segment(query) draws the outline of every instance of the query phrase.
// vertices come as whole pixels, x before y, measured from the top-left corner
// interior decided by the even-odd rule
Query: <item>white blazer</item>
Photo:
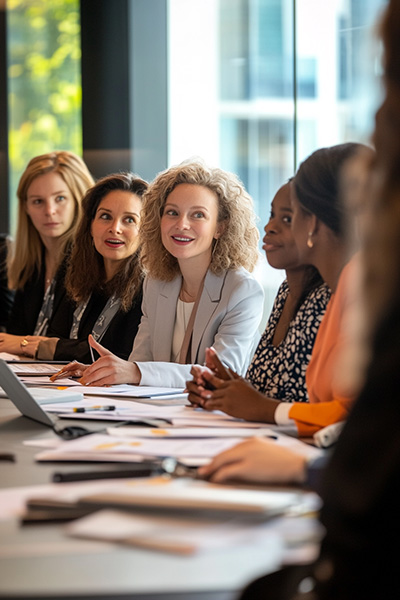
[[[236,270],[229,270],[220,275],[216,275],[208,271],[196,315],[192,337],[191,356],[192,364],[204,364],[206,347],[214,346],[224,364],[240,374],[245,374],[260,337],[258,327],[262,316],[264,295],[262,287],[247,270],[241,268]],[[190,370],[192,365],[184,365],[171,362],[171,353],[177,302],[183,278],[179,275],[173,281],[169,282],[146,278],[144,284],[142,308],[143,314],[129,360],[136,363],[141,372],[141,385],[172,387],[184,387],[187,380],[191,379]]]

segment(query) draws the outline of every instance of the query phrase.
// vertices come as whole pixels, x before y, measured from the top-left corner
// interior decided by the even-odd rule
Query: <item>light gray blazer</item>
[[[240,374],[245,374],[260,336],[258,328],[263,310],[263,291],[261,286],[247,270],[242,268],[235,270],[229,270],[218,276],[208,271],[205,281],[195,320],[192,337],[191,356],[192,364],[204,364],[206,347],[214,346],[224,364]],[[187,380],[191,379],[190,370],[192,365],[183,365],[171,362],[171,353],[178,297],[181,287],[182,279],[180,275],[170,282],[146,278],[144,284],[142,308],[143,315],[129,360],[137,364],[141,372],[141,385],[172,387],[184,387]]]

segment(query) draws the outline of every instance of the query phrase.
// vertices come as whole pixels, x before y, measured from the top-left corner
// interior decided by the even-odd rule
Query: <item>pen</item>
[[[16,462],[15,461],[15,455],[11,453],[5,452],[0,452],[0,461]]]
[[[14,360],[6,360],[5,362],[8,364],[24,365],[27,364],[40,364],[61,365],[65,365],[70,363],[72,361],[50,360],[16,360],[12,359]]]
[[[67,377],[68,378],[74,378],[74,376],[70,374],[71,373],[64,368],[66,367],[62,367],[61,369],[49,377],[49,379],[53,382],[61,378]],[[67,366],[68,365],[73,363],[69,362],[66,362]],[[72,362],[76,362],[77,361],[72,361]],[[64,363],[60,363],[58,364],[62,364]]]
[[[93,364],[95,361],[94,354],[92,346],[89,343],[89,347],[92,361]]]
[[[140,477],[144,477],[161,472],[162,470],[158,464],[145,464],[137,463],[139,464],[126,469],[102,471],[78,472],[57,472],[53,474],[52,481],[58,483],[89,480],[100,479],[125,478]]]
[[[112,405],[104,405],[106,406],[96,405],[98,406],[84,407],[76,407],[72,408],[72,412],[77,413],[84,413],[94,411],[111,411],[115,410],[116,407]]]

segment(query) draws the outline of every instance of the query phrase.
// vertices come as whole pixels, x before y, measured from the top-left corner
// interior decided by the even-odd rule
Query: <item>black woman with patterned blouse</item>
[[[270,219],[264,229],[263,247],[270,265],[275,268],[285,270],[286,277],[279,289],[265,330],[258,345],[245,379],[238,379],[235,386],[230,385],[228,405],[221,409],[229,414],[249,420],[264,420],[265,397],[287,402],[307,402],[308,398],[305,380],[305,374],[311,355],[316,335],[330,297],[330,291],[314,267],[301,265],[291,230],[292,211],[290,194],[291,184],[290,180],[280,188],[272,201]],[[201,368],[198,373],[194,372],[194,380],[188,383],[189,400],[195,404],[202,404],[198,395],[198,391],[205,391],[202,387]],[[219,402],[224,402],[224,398],[219,398]]]

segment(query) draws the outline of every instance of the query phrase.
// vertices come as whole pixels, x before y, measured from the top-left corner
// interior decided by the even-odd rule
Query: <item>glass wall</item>
[[[261,232],[268,219],[271,199],[280,185],[293,175],[300,161],[317,148],[347,141],[368,142],[373,125],[373,115],[379,99],[378,54],[372,28],[386,0],[220,0],[169,0],[169,77],[170,87],[169,126],[170,162],[175,163],[197,153],[208,161],[238,174],[254,199]],[[260,265],[258,277],[265,283],[267,313],[283,273],[270,269],[264,260]]]
[[[58,149],[71,150],[82,154],[81,115],[80,38],[79,7],[79,0],[7,0],[8,99],[9,121],[9,152],[10,174],[11,221],[14,225],[16,208],[15,193],[19,178],[30,158],[36,155]]]

